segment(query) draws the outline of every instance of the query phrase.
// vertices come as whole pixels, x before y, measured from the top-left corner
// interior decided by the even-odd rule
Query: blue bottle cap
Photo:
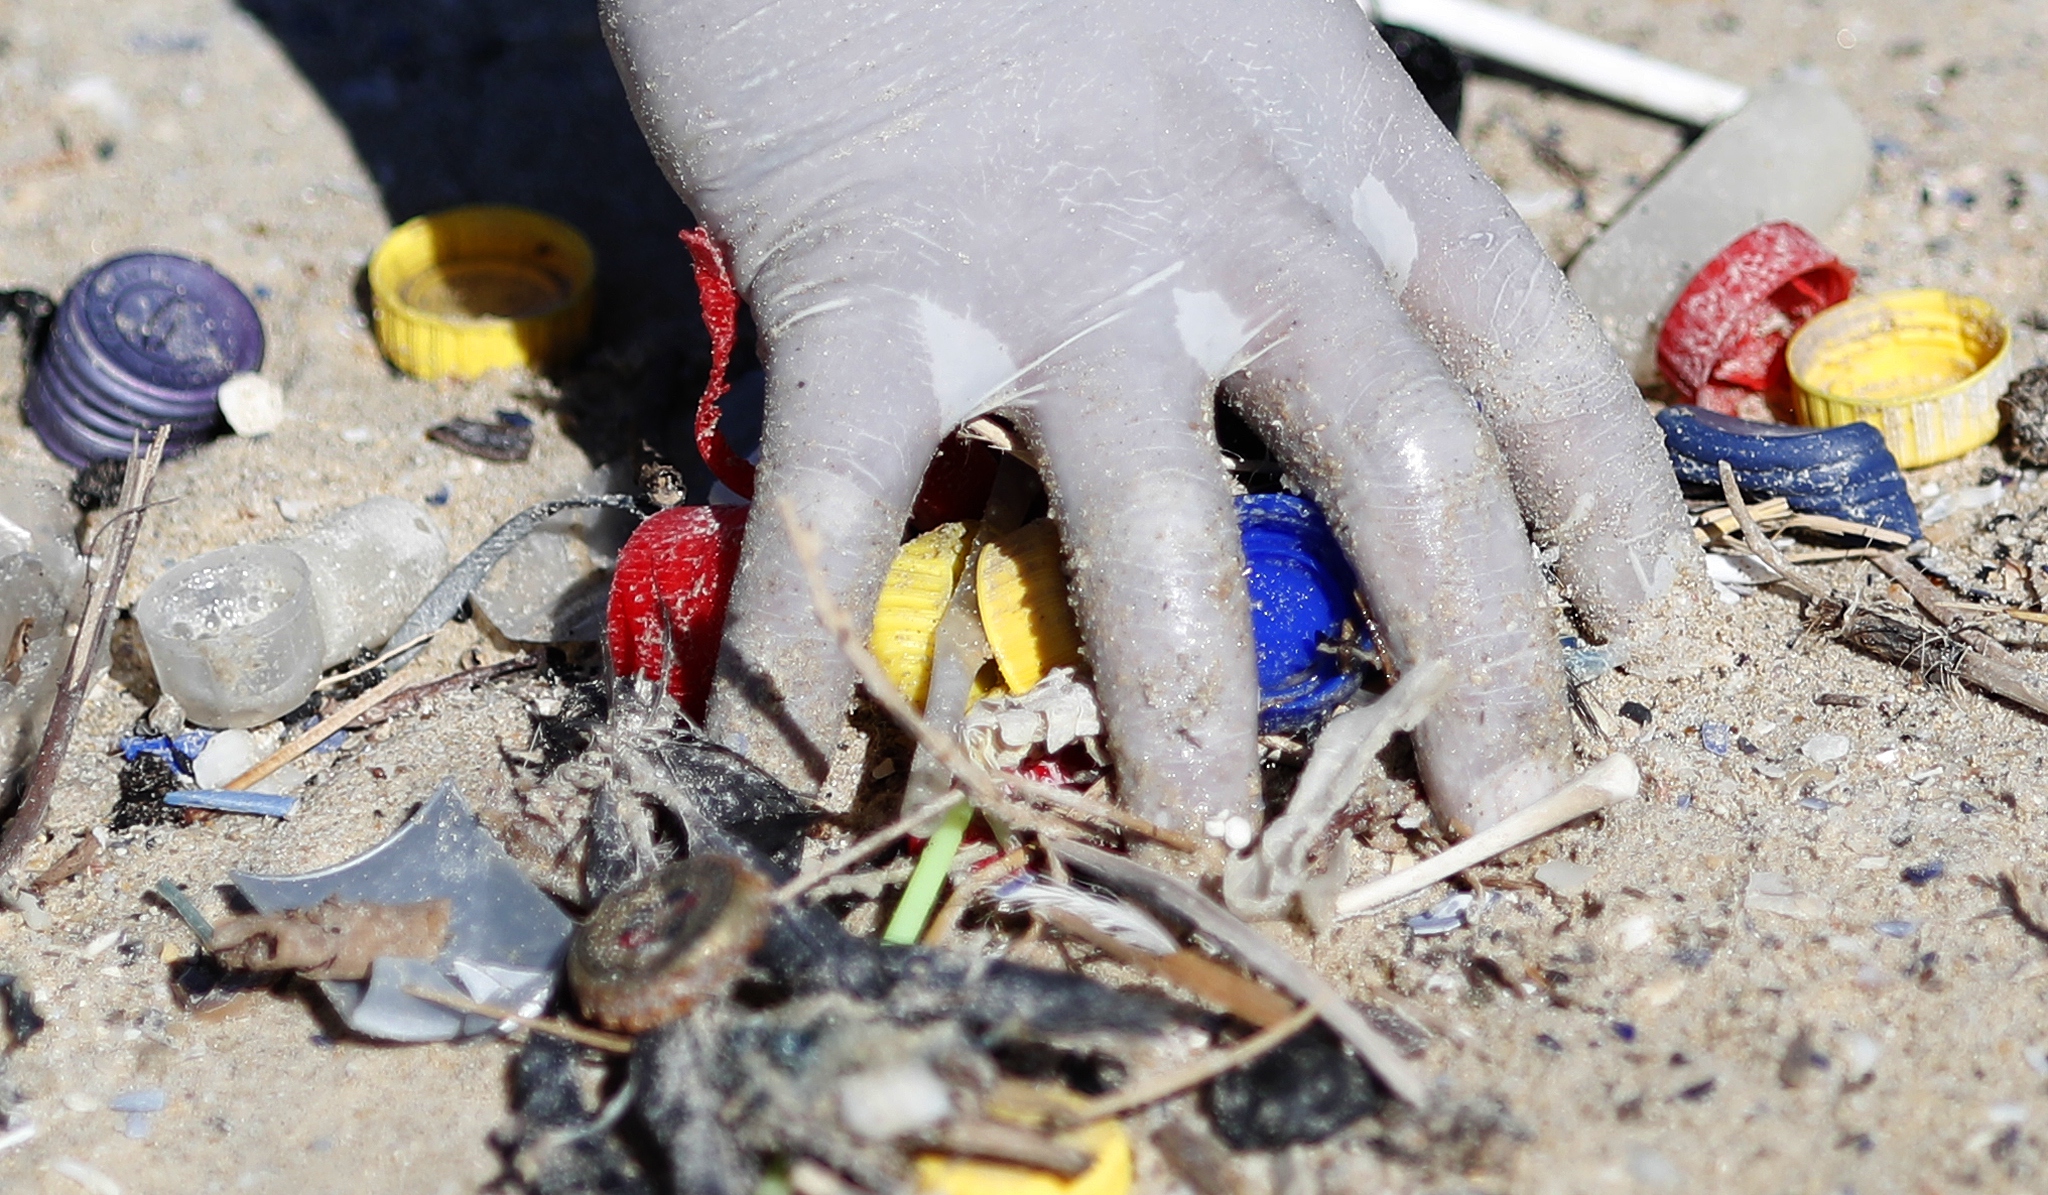
[[[127,456],[132,435],[169,423],[171,453],[187,449],[213,434],[218,424],[217,390],[228,377],[260,368],[264,352],[263,329],[254,307],[234,283],[204,263],[167,253],[138,253],[115,258],[88,271],[75,282],[58,309],[47,346],[23,401],[30,421],[51,451],[73,465]]]
[[[1289,732],[1314,726],[1358,689],[1359,671],[1350,655],[1322,649],[1342,638],[1347,623],[1360,629],[1359,642],[1368,647],[1356,598],[1356,578],[1319,509],[1307,499],[1289,493],[1238,496],[1236,508],[1247,566],[1261,693],[1260,728],[1263,733]]]

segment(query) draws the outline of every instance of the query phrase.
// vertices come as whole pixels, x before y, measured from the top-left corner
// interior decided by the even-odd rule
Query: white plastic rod
[[[1374,20],[1423,32],[1457,49],[1695,128],[1709,126],[1739,110],[1749,97],[1746,88],[1549,24],[1539,19],[1476,0],[1358,0]]]

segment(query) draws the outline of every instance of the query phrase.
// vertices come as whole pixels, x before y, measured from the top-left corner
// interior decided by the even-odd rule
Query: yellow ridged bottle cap
[[[1126,1195],[1134,1182],[1134,1161],[1128,1134],[1117,1121],[1103,1121],[1060,1136],[1057,1140],[1092,1152],[1096,1161],[1076,1177],[1066,1180],[1052,1173],[999,1163],[922,1154],[916,1161],[918,1191],[937,1195]]]
[[[1909,468],[1952,459],[1994,439],[2000,423],[1999,400],[2013,377],[2009,327],[1997,308],[1983,300],[1930,288],[1856,297],[1821,312],[1799,330],[1788,343],[1787,356],[1801,422],[1820,428],[1862,421],[1878,427],[1899,466]]]
[[[1067,595],[1057,531],[1051,519],[1039,519],[986,545],[977,564],[977,594],[984,630],[1010,692],[1020,694],[1030,690],[1051,669],[1081,662],[1081,639]]]
[[[475,205],[417,217],[395,228],[372,255],[368,269],[376,338],[387,357],[402,371],[419,378],[472,378],[499,368],[546,369],[566,362],[587,340],[593,308],[595,261],[590,245],[576,229],[541,213],[512,206]]]
[[[974,524],[949,522],[902,545],[892,563],[877,604],[869,645],[890,680],[919,710],[923,708],[929,686],[938,625],[962,573],[974,535]]]

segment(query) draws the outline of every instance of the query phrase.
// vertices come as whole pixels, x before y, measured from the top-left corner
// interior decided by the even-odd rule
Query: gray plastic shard
[[[297,876],[263,876],[232,872],[232,881],[260,912],[271,913],[312,906],[332,896],[351,902],[399,904],[446,898],[452,902],[449,940],[436,959],[377,959],[366,981],[323,981],[319,987],[350,1029],[367,1036],[398,1042],[442,1041],[489,1032],[498,1022],[487,1017],[460,1013],[405,993],[411,986],[534,1015],[551,996],[572,926],[570,919],[533,885],[457,796],[453,778],[446,778],[411,819],[375,848],[333,867]]]
[[[1755,94],[1741,110],[1712,128],[1683,153],[1575,258],[1567,272],[1570,282],[1640,383],[1656,379],[1656,332],[1681,289],[1706,262],[1746,230],[1770,220],[1790,220],[1823,236],[1865,187],[1872,161],[1871,140],[1854,112],[1816,72],[1792,70]]]

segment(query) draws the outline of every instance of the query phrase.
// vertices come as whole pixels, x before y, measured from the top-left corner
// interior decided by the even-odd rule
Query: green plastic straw
[[[962,799],[950,807],[927,841],[903,894],[882,936],[884,943],[910,945],[919,941],[934,912],[942,886],[963,841],[964,833],[975,813],[970,801]]]

